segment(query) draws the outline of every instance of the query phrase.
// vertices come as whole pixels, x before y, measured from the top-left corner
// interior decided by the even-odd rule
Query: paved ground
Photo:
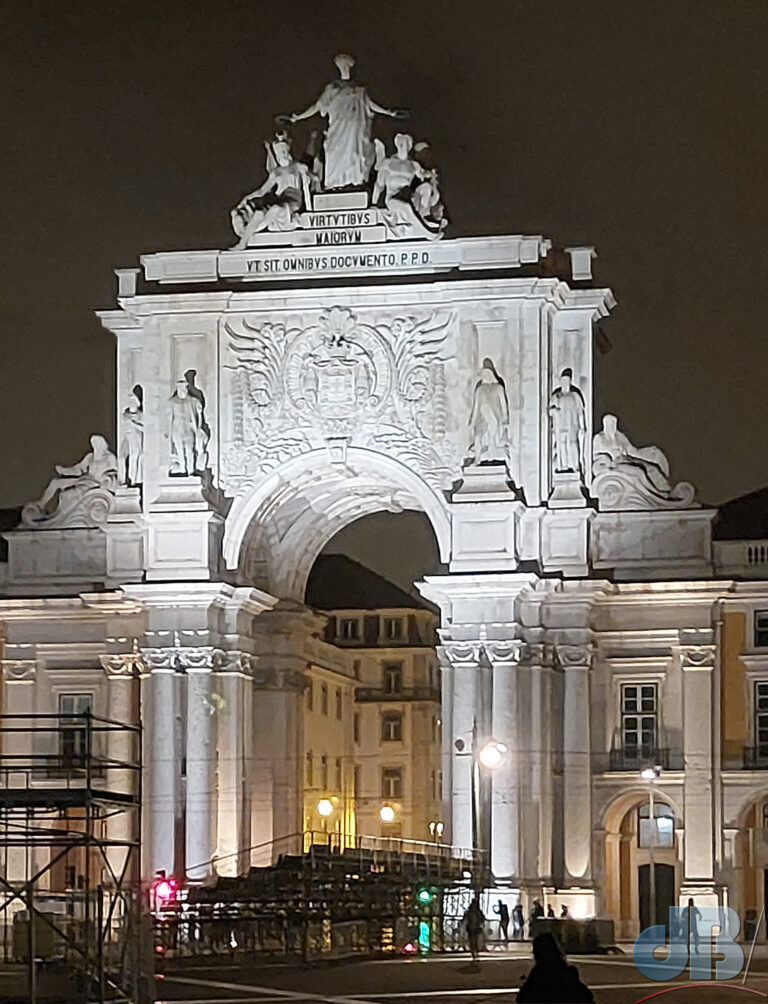
[[[414,1004],[507,1004],[513,1002],[523,977],[532,965],[527,945],[507,951],[487,952],[482,957],[479,972],[473,971],[466,956],[441,956],[424,959],[398,958],[378,961],[348,962],[303,967],[285,964],[228,966],[189,959],[168,964],[166,973],[157,979],[156,1000],[181,1004],[293,1004],[400,1004],[413,1000]],[[629,945],[627,954],[618,956],[584,956],[572,958],[585,982],[592,988],[597,1004],[631,1004],[643,1000],[661,1004],[727,1004],[768,999],[768,948],[757,949],[746,987],[719,984],[657,983],[643,979],[634,966]]]

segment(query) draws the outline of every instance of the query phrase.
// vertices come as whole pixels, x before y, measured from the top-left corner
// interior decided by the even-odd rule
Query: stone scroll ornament
[[[608,414],[603,417],[602,429],[593,438],[593,480],[590,493],[597,499],[600,510],[609,511],[669,509],[683,509],[697,506],[694,486],[687,482],[681,482],[673,486],[669,479],[669,463],[664,453],[657,446],[635,447],[625,434],[618,430],[618,418],[614,415]]]
[[[170,476],[189,476],[203,473],[208,466],[208,446],[210,439],[210,431],[205,418],[205,399],[202,391],[195,383],[195,370],[188,370],[183,377],[176,381],[175,389],[170,399],[170,436],[171,460],[169,472]]]
[[[324,143],[323,186],[325,190],[341,189],[347,186],[364,186],[368,181],[376,157],[371,136],[374,115],[380,115],[397,119],[407,118],[408,113],[400,109],[387,109],[373,100],[364,85],[352,79],[352,70],[356,62],[351,55],[341,54],[333,58],[340,77],[327,85],[318,99],[302,112],[278,116],[278,123],[293,123],[319,115],[327,119]]]
[[[56,476],[50,481],[40,498],[24,506],[21,515],[21,527],[31,529],[46,529],[99,527],[105,524],[110,513],[114,507],[114,493],[118,486],[118,459],[101,435],[93,435],[90,439],[91,450],[76,464],[70,467],[56,466]]]

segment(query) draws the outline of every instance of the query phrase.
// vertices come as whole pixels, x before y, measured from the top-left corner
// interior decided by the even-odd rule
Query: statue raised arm
[[[378,114],[397,119],[408,117],[407,111],[400,109],[388,109],[371,99],[365,86],[353,80],[351,74],[355,61],[352,56],[341,54],[334,58],[340,77],[326,86],[319,98],[303,111],[277,117],[279,122],[295,122],[307,119],[317,114],[326,117],[328,121],[324,144],[325,161],[324,186],[327,190],[341,188],[349,185],[360,186],[367,182],[374,160],[374,153],[371,135],[373,116]]]

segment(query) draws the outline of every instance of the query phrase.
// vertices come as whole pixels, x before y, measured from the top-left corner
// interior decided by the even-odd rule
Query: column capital
[[[716,645],[679,645],[672,647],[673,654],[680,662],[681,669],[685,672],[708,672],[714,669],[716,654]]]
[[[482,664],[493,666],[502,663],[516,663],[520,661],[524,643],[518,639],[495,639],[479,638],[470,640],[445,640],[437,648],[438,655],[442,662],[452,667],[459,665],[466,666],[475,666]]]
[[[134,639],[132,651],[125,653],[107,653],[99,656],[100,662],[108,678],[132,678],[140,676],[146,671],[147,667],[142,653],[139,649],[137,641]]]
[[[227,674],[252,675],[259,660],[259,656],[240,650],[230,650],[214,649],[212,657],[213,672]]]
[[[594,647],[591,643],[559,644],[552,646],[553,661],[565,670],[574,669],[591,669]]]
[[[7,683],[29,683],[34,682],[36,676],[37,662],[33,658],[32,660],[2,660],[2,667],[3,675]]]

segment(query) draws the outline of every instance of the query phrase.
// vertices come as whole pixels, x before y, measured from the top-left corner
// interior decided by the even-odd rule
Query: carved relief
[[[373,446],[394,455],[440,486],[448,485],[457,475],[452,445],[445,440],[445,412],[443,362],[448,334],[454,319],[453,312],[435,312],[425,317],[399,316],[387,324],[364,324],[349,310],[337,306],[321,313],[316,323],[304,328],[267,323],[256,326],[248,316],[226,321],[225,329],[236,363],[227,367],[233,370],[232,440],[223,456],[225,487],[232,491],[246,478],[255,478],[297,454],[327,445],[338,462],[343,462],[346,445]]]

